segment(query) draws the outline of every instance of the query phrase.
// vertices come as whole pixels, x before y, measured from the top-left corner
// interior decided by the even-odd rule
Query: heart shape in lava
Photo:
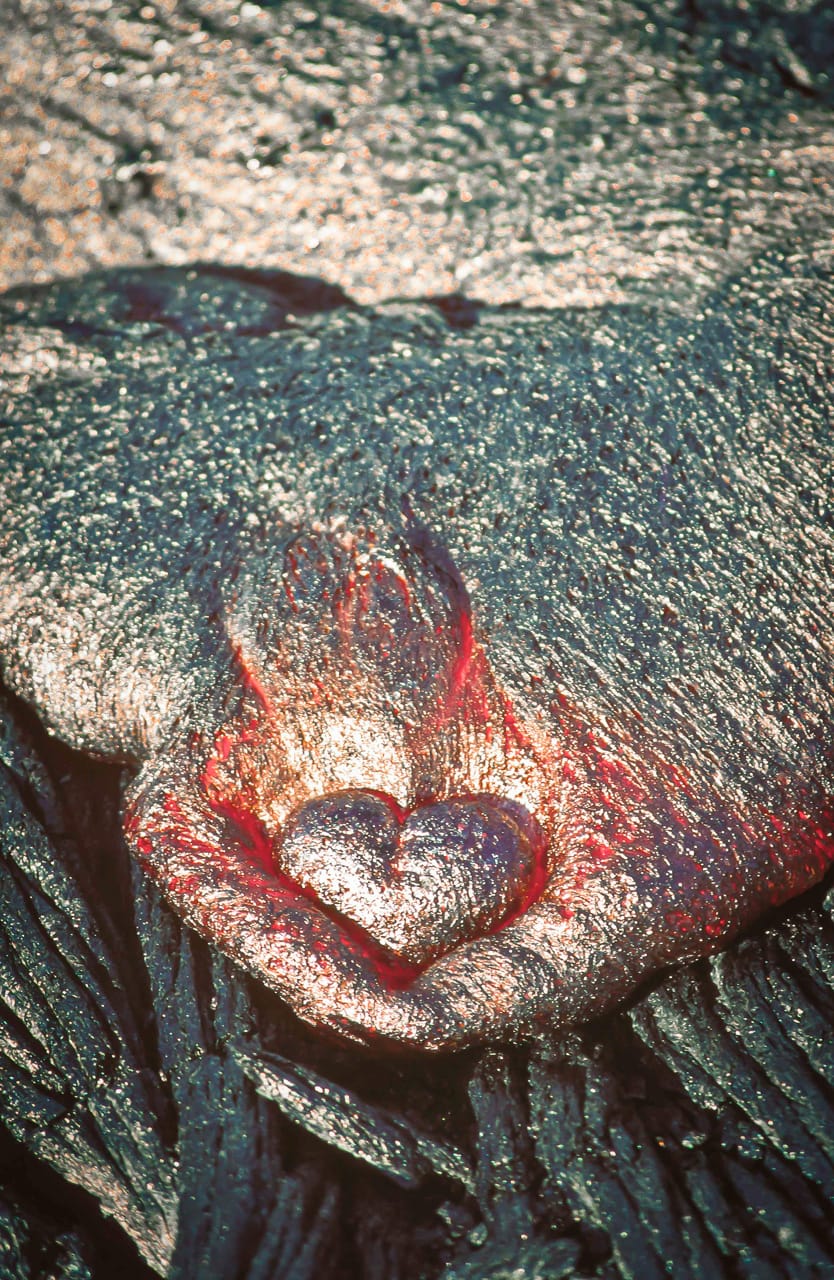
[[[359,927],[380,947],[412,965],[421,966],[465,941],[494,929],[528,901],[543,874],[544,836],[534,819],[520,806],[485,795],[456,797],[403,811],[392,798],[377,792],[347,789],[306,802],[287,821],[277,860],[281,869],[324,905]]]

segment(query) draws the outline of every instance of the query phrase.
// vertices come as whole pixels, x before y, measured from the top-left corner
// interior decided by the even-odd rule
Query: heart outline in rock
[[[276,856],[277,867],[326,907],[359,928],[377,945],[397,958],[421,967],[457,946],[500,926],[529,896],[542,861],[544,837],[535,820],[520,807],[484,794],[452,797],[403,810],[393,798],[379,792],[350,789],[310,799],[288,818]]]

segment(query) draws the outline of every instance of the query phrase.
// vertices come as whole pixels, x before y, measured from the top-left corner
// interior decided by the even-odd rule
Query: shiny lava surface
[[[829,416],[832,281],[830,249],[813,244],[790,256],[771,252],[692,313],[625,307],[523,313],[486,309],[465,333],[420,304],[338,309],[272,332],[254,323],[270,292],[250,280],[226,288],[217,325],[208,323],[204,281],[198,272],[133,272],[129,307],[118,274],[7,295],[1,304],[9,342],[42,353],[9,372],[0,527],[0,635],[4,678],[69,745],[134,766],[124,817],[129,845],[185,920],[288,1001],[302,1017],[350,1036],[440,1049],[522,1032],[539,1020],[576,1021],[609,1005],[662,965],[715,950],[763,912],[819,880],[832,860],[832,683],[830,471],[834,454]]]

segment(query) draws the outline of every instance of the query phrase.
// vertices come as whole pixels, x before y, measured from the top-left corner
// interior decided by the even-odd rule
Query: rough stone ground
[[[714,961],[670,976],[618,1015],[574,1035],[438,1061],[363,1055],[320,1040],[181,930],[128,865],[117,831],[118,774],[51,745],[19,706],[4,717],[0,942],[0,1274],[5,1276],[430,1277],[797,1277],[834,1275],[833,900],[822,891]],[[3,4],[0,277],[7,285],[127,263],[215,263],[301,272],[331,280],[357,300],[447,294],[554,307],[645,300],[685,310],[768,247],[832,232],[834,26],[829,5],[648,5],[398,4],[112,4]]]
[[[834,1275],[834,1106],[834,1058],[829,1031],[834,1010],[834,893],[819,892],[719,958],[668,976],[629,1008],[581,1032],[439,1060],[366,1053],[322,1040],[183,929],[130,864],[117,830],[119,772],[51,744],[20,706],[4,707],[2,754],[0,1094],[0,1274],[13,1278],[182,1277],[442,1277],[446,1280],[549,1280],[553,1277],[804,1277]]]
[[[700,3],[462,3],[380,0],[259,5],[216,0],[143,4],[117,0],[2,0],[0,167],[0,280],[8,285],[132,262],[190,263],[197,260],[278,268],[331,279],[358,301],[462,292],[491,301],[566,306],[662,295],[690,299],[799,225],[827,225],[834,160],[831,65],[834,60],[834,19],[826,3],[735,5],[729,0]]]

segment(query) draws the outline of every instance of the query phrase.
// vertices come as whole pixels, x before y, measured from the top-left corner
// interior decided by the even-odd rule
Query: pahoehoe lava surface
[[[314,316],[273,333],[251,332],[264,291],[243,283],[222,291],[214,324],[199,272],[140,275],[160,313],[127,322],[121,276],[6,294],[7,346],[40,353],[17,367],[8,420],[3,632],[5,678],[74,749],[133,761],[126,821],[130,839],[180,913],[281,993],[305,1018],[359,1035],[450,1046],[600,1009],[661,963],[710,950],[758,912],[819,880],[830,856],[830,632],[822,609],[831,542],[819,484],[832,458],[824,391],[832,280],[826,247],[770,256],[714,296],[700,320],[622,307],[586,314],[487,312],[462,334],[432,308],[400,304]],[[547,828],[549,882],[508,926],[440,956],[416,974],[393,974],[344,923],[355,907],[326,911],[326,865],[312,899],[285,886],[271,864],[286,823],[296,877],[324,795],[351,836],[323,859],[342,860],[358,845],[370,890],[380,879],[375,831],[404,822],[399,803],[460,826],[460,808],[478,809],[477,847],[492,865],[510,830],[509,879],[521,844]],[[242,1053],[239,1070],[317,1135],[328,1121],[310,1116],[308,1078]],[[171,1187],[151,1226],[126,1197],[107,1206],[139,1240],[160,1239]],[[552,886],[569,965],[561,965],[537,916]],[[269,957],[239,948],[275,897]],[[650,1047],[658,1029],[649,1011],[631,1020]],[[422,1133],[412,1138],[419,1169],[436,1143]],[[405,904],[432,902],[430,887],[403,888]],[[548,1133],[555,1120],[548,1104],[537,1122]],[[503,954],[519,982],[513,988],[501,968]],[[202,319],[188,325],[190,295]]]
[[[2,44],[2,281],[32,281],[130,261],[204,263],[198,270],[128,269],[4,299],[3,409],[13,443],[8,472],[25,501],[38,485],[20,460],[24,423],[45,495],[16,513],[18,546],[38,548],[11,650],[37,659],[11,678],[69,750],[13,695],[2,709],[0,952],[0,1271],[11,1276],[576,1276],[823,1276],[832,1274],[834,933],[824,884],[717,955],[660,978],[619,1011],[569,1034],[533,1022],[525,1044],[429,1056],[352,1045],[295,1019],[287,1005],[181,924],[124,848],[120,798],[148,754],[131,843],[153,861],[166,825],[188,857],[232,847],[247,890],[265,881],[280,828],[286,890],[300,894],[299,959],[340,929],[359,968],[349,998],[375,984],[396,1000],[484,932],[501,947],[542,895],[542,873],[566,876],[550,852],[571,806],[541,813],[536,780],[580,781],[590,820],[560,914],[569,932],[608,917],[593,887],[631,836],[633,897],[621,882],[608,905],[661,904],[610,968],[571,974],[567,990],[605,999],[669,953],[721,944],[745,917],[816,877],[826,853],[830,728],[831,24],[824,4],[736,10],[733,5],[503,6],[242,6],[223,0],[144,8],[72,3],[13,5]],[[316,726],[316,784],[271,800],[258,780],[290,777],[286,753],[262,728],[301,691],[297,728]],[[403,928],[386,898],[429,904],[451,830],[474,857],[449,913],[420,909]],[[471,983],[425,1022],[399,1023],[441,1044],[458,995],[498,1016],[474,1036],[510,1025],[507,985]],[[325,817],[359,891],[329,878],[319,836]],[[311,645],[317,595],[335,590],[336,626]],[[681,868],[704,867],[704,894],[680,912]],[[352,1035],[381,1007],[350,998]],[[424,294],[433,305],[374,305],[397,294]],[[170,867],[181,908],[196,882]],[[168,754],[160,752],[169,710],[179,708]],[[456,759],[471,775],[437,789]],[[91,573],[100,589],[71,617]],[[325,274],[347,292],[285,271]],[[314,903],[326,933],[306,930]]]
[[[456,333],[432,310],[404,306],[332,313],[270,336],[247,332],[262,296],[242,285],[224,292],[223,330],[208,324],[203,277],[147,276],[161,318],[124,323],[119,278],[7,296],[11,329],[55,331],[56,367],[26,374],[6,429],[0,625],[5,679],[71,747],[136,765],[124,815],[129,844],[182,916],[317,1025],[427,1047],[452,1047],[596,1014],[664,963],[710,952],[765,910],[818,882],[831,862],[831,635],[820,606],[830,581],[831,537],[816,478],[830,466],[825,365],[832,285],[826,247],[764,258],[744,282],[730,281],[700,321],[613,308],[588,314],[482,314],[476,328]],[[203,331],[186,337],[168,321],[194,295]]]

